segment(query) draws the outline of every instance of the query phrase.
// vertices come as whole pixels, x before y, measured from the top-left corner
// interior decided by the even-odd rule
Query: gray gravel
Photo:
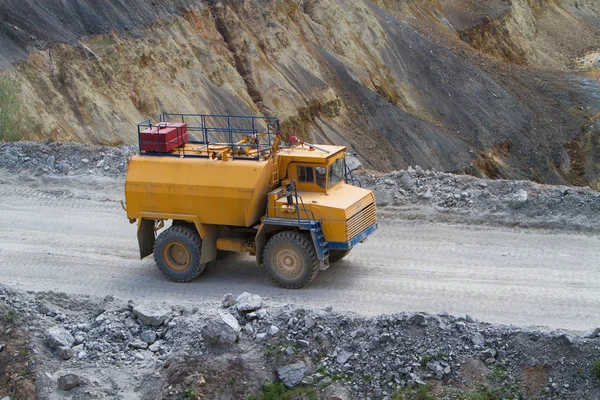
[[[240,312],[234,304],[221,310],[189,308],[175,305],[161,326],[148,326],[133,315],[131,306],[112,299],[106,300],[52,293],[22,293],[0,287],[0,310],[14,312],[32,337],[35,369],[40,376],[57,370],[59,382],[40,388],[40,398],[50,398],[57,387],[63,390],[82,391],[91,396],[115,396],[131,388],[108,389],[102,383],[110,374],[106,371],[134,369],[144,373],[129,383],[134,387],[151,375],[160,391],[144,398],[161,398],[160,389],[175,393],[166,380],[165,372],[175,362],[192,363],[197,356],[219,357],[259,351],[264,359],[258,368],[268,368],[274,380],[280,379],[287,387],[314,385],[318,393],[335,384],[347,389],[345,399],[388,399],[396,392],[429,384],[441,385],[440,398],[448,398],[476,383],[490,385],[504,398],[538,395],[548,399],[591,399],[600,396],[600,381],[594,376],[592,364],[599,356],[600,339],[596,331],[580,334],[526,330],[511,326],[494,325],[470,319],[443,314],[406,313],[366,317],[292,306],[278,307],[262,306],[263,313],[258,317],[252,312]],[[67,360],[60,357],[44,338],[43,332],[52,328],[64,329],[83,341],[72,348],[81,355]],[[227,317],[243,328],[238,338],[226,347],[197,333],[213,323],[221,324]],[[151,347],[137,347],[149,330],[156,334],[157,340]],[[527,370],[545,371],[533,384]],[[478,381],[472,376],[473,368],[488,377],[487,381]],[[60,371],[77,371],[77,375],[71,376]],[[48,316],[48,308],[55,314]]]
[[[137,150],[135,146],[126,145],[118,147],[93,146],[76,143],[46,142],[27,142],[0,143],[0,167],[11,173],[22,173],[38,175],[95,175],[117,177],[124,177],[127,167],[127,157],[131,156]]]
[[[458,175],[427,170],[417,167],[402,171],[385,174],[371,174],[363,172],[360,177],[365,187],[372,189],[375,193],[382,215],[391,214],[396,218],[476,224],[529,227],[600,232],[600,193],[589,188],[579,187],[544,185],[529,181],[497,180],[483,179],[467,175]]]

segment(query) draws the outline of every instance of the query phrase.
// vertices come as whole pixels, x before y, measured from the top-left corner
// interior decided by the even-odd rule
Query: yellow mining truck
[[[285,288],[300,288],[311,282],[318,272],[344,257],[356,244],[363,241],[377,229],[376,205],[373,192],[354,185],[345,161],[346,148],[342,146],[314,145],[298,141],[293,135],[284,146],[279,131],[279,121],[272,117],[184,114],[162,114],[138,124],[139,154],[130,158],[125,186],[127,216],[131,223],[138,223],[137,234],[141,259],[153,253],[158,268],[172,281],[185,282],[196,278],[217,255],[219,251],[235,251],[255,255],[257,264],[264,265],[268,273],[276,283]],[[165,230],[166,221],[173,221]]]

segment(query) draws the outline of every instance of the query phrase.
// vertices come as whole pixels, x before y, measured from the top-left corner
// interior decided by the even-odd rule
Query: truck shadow
[[[214,260],[200,276],[190,282],[184,283],[171,282],[158,270],[151,256],[142,261],[144,270],[142,278],[145,284],[160,287],[163,291],[176,293],[183,292],[195,292],[199,295],[210,296],[221,296],[228,292],[238,294],[244,291],[254,292],[262,295],[267,293],[285,295],[284,298],[291,297],[303,298],[316,292],[335,291],[340,287],[352,287],[354,279],[361,279],[352,272],[353,268],[352,263],[346,260],[342,260],[324,271],[320,271],[314,280],[304,288],[297,290],[284,289],[278,286],[268,275],[263,267],[257,266],[253,256],[242,254],[231,254],[227,258]],[[220,300],[220,297],[211,300]]]

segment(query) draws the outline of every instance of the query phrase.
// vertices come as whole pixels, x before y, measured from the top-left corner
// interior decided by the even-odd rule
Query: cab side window
[[[297,169],[298,182],[307,183],[314,183],[314,171],[313,167],[305,166],[298,166]]]
[[[325,167],[316,167],[316,182],[319,187],[324,188],[326,187],[326,183],[327,171]]]

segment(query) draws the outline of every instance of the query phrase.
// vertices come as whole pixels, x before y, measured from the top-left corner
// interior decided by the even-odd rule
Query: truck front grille
[[[367,206],[347,220],[347,240],[349,241],[361,232],[376,222],[376,207],[375,203],[371,203],[371,204]]]

